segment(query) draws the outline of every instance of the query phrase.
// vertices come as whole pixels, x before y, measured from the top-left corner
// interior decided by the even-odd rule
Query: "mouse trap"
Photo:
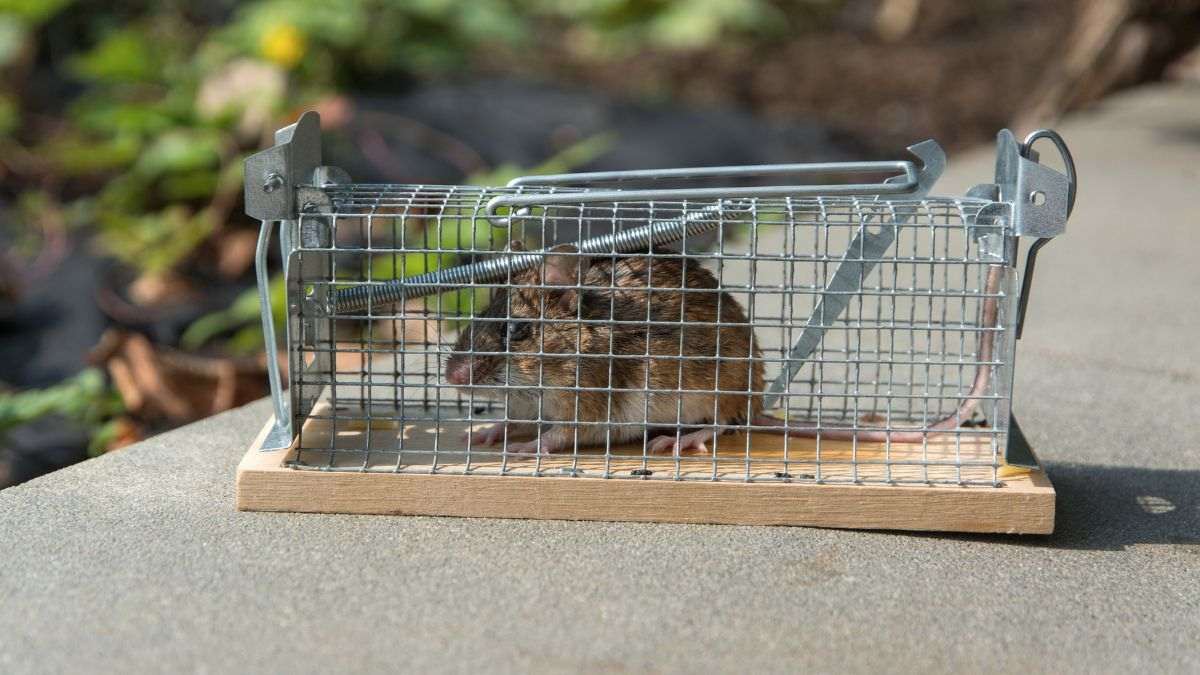
[[[1047,533],[1053,530],[1055,493],[1014,418],[1013,372],[1037,251],[1065,228],[1076,184],[1071,156],[1059,135],[1043,129],[1019,141],[1007,130],[999,133],[995,178],[956,198],[930,195],[946,159],[932,140],[911,146],[906,160],[581,173],[517,178],[505,186],[359,184],[321,160],[319,117],[308,112],[245,163],[246,213],[261,221],[257,266],[274,413],[238,467],[236,501],[241,510],[810,526],[972,532]],[[267,254],[278,238],[286,298],[271,297]],[[1041,164],[1034,144],[1051,142],[1062,156],[1066,175]],[[1018,270],[1021,239],[1030,241]]]

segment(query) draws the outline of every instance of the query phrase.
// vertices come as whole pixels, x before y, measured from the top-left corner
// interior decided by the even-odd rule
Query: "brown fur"
[[[488,308],[463,331],[447,364],[447,372],[469,368],[474,385],[509,385],[510,419],[514,409],[534,411],[525,419],[537,418],[539,386],[578,387],[578,391],[548,390],[541,397],[540,419],[573,429],[581,444],[603,443],[607,435],[614,442],[640,437],[648,420],[651,426],[734,424],[755,419],[762,411],[763,368],[752,330],[741,307],[731,295],[717,291],[717,279],[694,260],[676,257],[585,258],[572,247],[561,247],[544,257],[544,266],[516,274],[511,288],[496,293]],[[631,426],[570,425],[574,422],[638,422]],[[527,329],[516,330],[512,343],[506,344],[508,325],[525,322]],[[719,304],[721,322],[739,324],[716,328]],[[608,387],[642,391],[612,392],[609,399]],[[677,322],[658,326],[653,322]]]

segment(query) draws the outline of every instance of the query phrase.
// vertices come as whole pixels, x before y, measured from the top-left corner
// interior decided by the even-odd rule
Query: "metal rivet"
[[[1033,205],[1038,206],[1044,205],[1046,201],[1046,197],[1045,193],[1039,190],[1035,190],[1029,194],[1029,200]]]
[[[266,193],[271,193],[284,186],[284,179],[280,174],[272,172],[266,175],[261,189]]]

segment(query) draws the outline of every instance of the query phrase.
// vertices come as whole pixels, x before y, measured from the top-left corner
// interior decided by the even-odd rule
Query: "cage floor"
[[[312,470],[499,475],[574,475],[606,478],[723,481],[798,481],[881,484],[944,484],[995,486],[1014,469],[1002,465],[991,434],[956,433],[931,436],[926,444],[857,442],[790,437],[778,434],[733,432],[717,436],[712,453],[647,454],[640,443],[616,445],[607,454],[603,447],[580,447],[576,451],[537,455],[502,454],[497,447],[474,445],[468,450],[465,432],[489,427],[489,422],[437,421],[465,414],[457,408],[447,408],[441,416],[433,408],[389,409],[379,416],[405,419],[366,419],[362,411],[342,412],[335,425],[327,402],[321,401],[303,427],[301,444],[288,460],[292,468]]]
[[[815,440],[764,434],[727,434],[720,439],[716,456],[642,456],[641,446],[618,446],[606,458],[603,449],[584,448],[575,453],[505,458],[489,453],[445,446],[446,439],[459,439],[467,424],[443,423],[438,434],[432,424],[371,422],[371,447],[393,449],[361,453],[367,439],[365,424],[340,424],[336,433],[326,419],[309,418],[302,435],[308,448],[320,441],[353,452],[305,451],[304,466],[297,466],[298,446],[270,451],[260,450],[267,428],[253,444],[237,470],[237,508],[244,510],[622,521],[822,526],[847,528],[1016,533],[1047,533],[1053,530],[1055,491],[1043,472],[993,466],[991,443],[971,442],[970,437],[948,435],[923,446],[822,441],[818,470]],[[980,481],[981,485],[929,483],[934,479]],[[393,450],[401,433],[405,441],[403,454]],[[919,460],[946,464],[902,464]],[[635,476],[631,472],[646,469],[652,474]],[[434,438],[439,444],[434,465]],[[890,475],[893,484],[881,484]]]

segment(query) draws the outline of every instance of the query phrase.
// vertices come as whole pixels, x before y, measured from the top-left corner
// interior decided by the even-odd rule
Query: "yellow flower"
[[[264,58],[276,64],[286,68],[291,68],[300,62],[306,52],[307,42],[305,35],[292,25],[284,23],[271,26],[261,37],[259,45],[260,52]]]

